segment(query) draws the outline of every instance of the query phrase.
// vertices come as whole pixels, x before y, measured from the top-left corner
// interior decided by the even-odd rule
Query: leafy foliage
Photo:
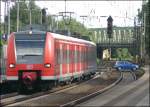
[[[65,30],[67,28],[71,31],[69,32],[73,32],[71,33],[76,32],[80,35],[84,36],[88,36],[89,34],[88,35],[89,32],[87,28],[82,24],[74,19],[71,19],[70,24],[68,25],[65,23],[70,23],[68,21],[70,20],[65,20],[68,22],[64,23],[66,22],[63,20],[59,21],[58,24],[58,29],[63,30]]]
[[[89,36],[89,37],[94,33],[89,33],[89,30],[82,24],[75,19],[70,19],[72,20],[66,19],[65,21],[63,20],[58,21],[58,22],[50,15],[46,15],[46,23],[43,23],[43,25],[47,26],[47,29],[45,30],[49,30],[51,31],[52,29],[59,30],[68,30],[68,28],[72,35],[73,34],[77,34],[79,36]],[[35,4],[34,0],[32,0],[30,6],[26,0],[24,2],[20,2],[19,5],[20,9],[19,7],[19,28],[25,28],[23,27],[29,25],[30,21],[29,23],[29,11],[30,13],[29,9],[31,9],[32,15],[32,24],[34,25],[41,24],[41,17],[42,9]],[[17,31],[17,6],[18,6],[17,2],[11,7],[10,12],[10,22],[11,28],[10,26],[11,32],[13,32]],[[6,16],[5,19],[6,24],[8,24],[7,20],[8,16]],[[43,20],[43,15],[42,18]],[[65,24],[68,23],[70,24]],[[58,27],[57,25],[58,23]]]
[[[130,52],[129,52],[127,48],[119,48],[116,50],[117,56],[117,58],[120,60],[132,60],[133,58],[133,57]]]
[[[149,43],[150,45],[150,19],[149,21],[150,15],[150,1],[147,1],[149,2],[144,5],[142,5],[142,10],[139,12],[138,17],[139,21],[142,22],[142,17],[143,19],[146,24],[144,27],[145,33],[145,40],[146,52],[150,57],[150,50],[149,52],[150,47]],[[146,17],[144,20],[144,13],[146,13]]]
[[[19,11],[19,28],[20,28],[29,24],[29,8],[30,10],[29,6],[25,0],[23,3],[23,1],[19,3],[19,8],[20,6]],[[41,11],[40,7],[37,6],[34,1],[31,1],[31,5],[32,19],[32,24],[40,24],[41,12]],[[10,26],[11,24],[10,28],[11,32],[16,31],[17,29],[17,3],[16,1],[15,5],[12,6],[10,10]],[[7,23],[8,16],[6,16],[5,19],[6,24],[8,24],[8,21]]]

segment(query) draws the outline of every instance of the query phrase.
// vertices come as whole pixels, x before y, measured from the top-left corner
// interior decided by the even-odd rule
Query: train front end
[[[37,86],[40,86],[42,78],[41,77],[46,73],[50,72],[50,60],[46,59],[44,53],[45,55],[46,37],[47,33],[45,32],[29,31],[26,31],[22,32],[12,33],[9,38],[8,43],[8,49],[7,47],[8,52],[7,57],[8,55],[7,66],[7,71],[6,69],[7,76],[7,80],[13,82],[17,82],[18,85],[19,83],[19,88],[20,90],[37,88]],[[45,73],[42,72],[46,71],[45,72]],[[48,62],[45,62],[46,61]]]

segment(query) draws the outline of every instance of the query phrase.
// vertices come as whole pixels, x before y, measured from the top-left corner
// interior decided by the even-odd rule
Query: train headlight
[[[51,64],[46,64],[44,65],[46,68],[50,68],[51,66]]]
[[[30,32],[29,30],[29,35],[33,34],[32,33],[32,29]]]
[[[15,68],[15,64],[10,64],[9,67],[11,68]]]

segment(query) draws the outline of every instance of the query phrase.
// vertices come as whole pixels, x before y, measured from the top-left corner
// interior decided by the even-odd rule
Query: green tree
[[[65,21],[63,20],[58,21],[58,29],[61,30],[68,30],[72,33],[70,34],[74,34],[80,36],[82,36],[80,37],[90,40],[88,39],[92,40],[93,39],[89,39],[92,37],[93,33],[92,31],[91,31],[82,24],[75,19],[71,19],[69,23],[69,18],[68,20],[66,19]],[[55,23],[55,27],[57,22],[55,21],[54,25]]]
[[[143,21],[144,22],[147,24],[144,26],[145,34],[145,40],[146,52],[149,56],[150,58],[150,53],[149,48],[150,50],[150,44],[149,46],[150,42],[150,19],[149,21],[150,15],[150,1],[149,1],[144,5],[142,5],[142,10],[138,12],[140,13],[137,15],[140,22],[142,22],[144,25]],[[146,18],[144,18],[144,12],[146,14]]]
[[[120,60],[132,60],[133,58],[133,57],[130,52],[129,52],[127,48],[119,48],[116,50],[117,56],[117,58]]]
[[[79,22],[75,20],[77,19],[71,19],[70,23],[69,22],[69,20],[66,20],[66,22],[65,24],[65,22],[64,20],[59,21],[58,23],[58,27],[60,30],[64,30],[69,29],[71,33],[72,32],[77,32],[83,36],[87,35],[88,37],[88,34],[89,30],[82,24]],[[66,24],[67,23],[68,23],[70,24]],[[66,27],[66,28],[65,29],[65,27]]]
[[[146,21],[145,32],[146,38],[145,39],[146,51],[148,54],[150,58],[150,19],[149,21],[150,15],[150,0],[149,0],[147,4],[146,5],[146,10],[145,8],[146,16]]]
[[[50,15],[46,15],[46,23],[47,29],[45,30],[50,30],[51,28],[56,30],[57,23],[58,23],[58,29],[61,30],[65,30],[70,29],[68,30],[72,33],[75,32],[80,35],[83,36],[90,36],[88,37],[92,38],[93,33],[87,28],[82,24],[75,19],[71,19],[70,23],[68,23],[70,21],[67,19],[65,24],[65,21],[63,20],[61,20],[57,22],[54,18]],[[41,15],[42,9],[35,4],[34,0],[31,0],[30,6],[26,0],[23,1],[25,2],[20,2],[19,5],[20,5],[19,18],[19,28],[23,28],[24,26],[29,25],[29,11],[31,5],[32,19],[32,24],[41,24]],[[11,7],[10,12],[10,17],[11,32],[17,31],[17,2]],[[7,16],[4,18],[6,19],[9,17]],[[67,22],[68,24],[66,24]]]
[[[23,1],[19,3],[19,8],[20,6],[19,11],[19,28],[23,27],[24,26],[29,25],[29,6],[26,1]],[[18,30],[17,29],[17,2],[11,7],[10,12],[10,26],[11,24],[10,28],[11,32],[14,31]],[[40,7],[36,6],[34,1],[31,1],[31,5],[32,19],[32,24],[40,24],[41,12],[41,11]],[[7,24],[7,20],[8,16],[4,17],[6,18],[6,22]]]

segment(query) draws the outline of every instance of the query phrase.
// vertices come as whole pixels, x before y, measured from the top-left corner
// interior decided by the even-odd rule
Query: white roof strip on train
[[[92,42],[80,39],[72,37],[62,35],[54,33],[50,33],[52,34],[54,38],[61,39],[74,41],[83,43],[81,42],[86,43],[93,45],[97,46],[96,45],[96,44]]]

